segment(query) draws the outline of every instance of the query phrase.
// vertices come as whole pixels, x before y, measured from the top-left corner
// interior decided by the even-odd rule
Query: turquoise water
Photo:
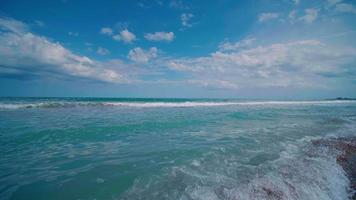
[[[151,99],[31,98],[1,98],[0,106],[0,199],[183,199],[347,199],[349,182],[343,170],[335,161],[335,153],[315,147],[310,143],[314,139],[333,137],[347,137],[356,136],[356,101],[259,101],[192,99]]]

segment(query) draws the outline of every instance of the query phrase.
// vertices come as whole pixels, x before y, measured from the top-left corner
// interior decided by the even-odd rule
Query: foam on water
[[[177,199],[186,200],[190,199],[199,200],[207,199],[212,200],[228,200],[232,199],[241,200],[277,199],[282,200],[344,200],[349,198],[349,190],[348,192],[349,181],[344,172],[341,166],[336,163],[336,152],[330,152],[325,149],[315,147],[311,145],[311,140],[316,138],[306,137],[296,143],[285,144],[285,151],[281,152],[280,157],[261,166],[244,166],[236,163],[232,157],[228,152],[211,152],[199,161],[193,160],[191,164],[173,167],[163,177],[156,177],[146,182],[137,181],[130,191],[122,199]],[[234,176],[234,171],[246,167],[250,168],[251,174],[246,173],[246,180]],[[210,156],[214,156],[216,160],[212,161]]]
[[[202,107],[225,106],[230,106],[234,105],[243,106],[257,106],[280,105],[313,105],[336,104],[352,104],[356,103],[356,101],[352,100],[325,100],[321,101],[247,101],[243,102],[225,101],[204,101],[206,102],[200,101],[172,102],[101,102],[79,101],[51,101],[28,103],[20,103],[22,102],[14,103],[0,103],[0,109],[14,109],[37,108],[59,108],[74,107],[97,106],[134,107],[142,108],[161,107]]]
[[[205,199],[235,200],[274,199],[311,199],[340,200],[349,198],[348,186],[349,182],[344,170],[336,161],[337,152],[322,145],[316,145],[315,140],[355,137],[356,125],[356,101],[242,101],[162,99],[135,100],[127,99],[61,99],[2,99],[0,105],[0,152],[4,152],[0,158],[0,199],[168,199],[194,200]]]

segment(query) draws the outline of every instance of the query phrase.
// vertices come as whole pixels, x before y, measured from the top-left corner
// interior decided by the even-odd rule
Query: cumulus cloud
[[[259,22],[263,22],[268,21],[273,19],[277,19],[279,16],[279,14],[277,13],[263,13],[259,15],[258,20]]]
[[[309,9],[305,9],[305,15],[300,18],[300,20],[305,21],[307,23],[311,23],[315,21],[317,19],[319,10],[317,9],[311,8],[307,8]]]
[[[182,13],[180,19],[181,17],[181,24],[185,27],[192,27],[192,23],[190,22],[191,20],[194,16],[192,13]]]
[[[113,36],[113,39],[118,41],[122,41],[126,43],[130,43],[134,41],[135,39],[136,41],[136,37],[135,34],[134,34],[127,29],[123,29],[125,30],[120,31],[120,33],[116,35]]]
[[[187,73],[205,80],[223,80],[227,83],[241,87],[251,86],[258,87],[319,87],[323,82],[319,80],[325,80],[331,75],[336,76],[347,73],[348,69],[346,65],[355,61],[356,49],[352,48],[340,48],[327,45],[317,40],[303,40],[293,42],[272,44],[268,46],[260,46],[252,48],[231,50],[227,52],[219,51],[213,53],[209,56],[205,57],[173,59],[166,64],[170,69],[178,72]]]
[[[149,50],[145,50],[139,47],[133,48],[135,49],[130,50],[127,57],[131,60],[138,63],[146,63],[153,58],[156,58],[157,56],[158,49],[155,47],[150,48]]]
[[[102,34],[111,36],[113,34],[113,30],[111,28],[107,27],[103,27],[102,29],[101,27],[100,33]]]
[[[110,51],[108,49],[100,47],[98,47],[97,52],[99,55],[106,55],[110,54]]]
[[[53,42],[44,37],[36,35],[28,31],[28,27],[22,22],[12,19],[0,18],[0,29],[2,30],[0,33],[0,73],[7,74],[10,70],[13,75],[24,75],[22,74],[41,76],[56,76],[79,77],[107,82],[123,82],[123,76],[114,70],[105,68],[102,63],[97,62],[87,57],[75,54],[58,43]]]
[[[0,74],[27,74],[45,77],[69,77],[118,83],[127,83],[135,81],[134,77],[139,77],[143,78],[136,81],[142,83],[148,83],[142,80],[152,80],[152,84],[167,79],[174,84],[187,84],[201,87],[234,90],[247,88],[284,87],[322,87],[331,85],[330,81],[339,78],[343,81],[355,80],[354,65],[356,61],[356,50],[350,47],[331,45],[315,39],[311,40],[297,40],[289,42],[265,44],[254,38],[249,38],[236,42],[226,40],[219,44],[216,51],[208,55],[199,57],[184,57],[180,58],[159,56],[158,49],[154,47],[148,49],[137,47],[128,51],[127,58],[133,62],[126,62],[119,60],[100,61],[74,53],[59,43],[54,42],[49,39],[30,32],[27,25],[19,21],[0,17]],[[168,32],[145,33],[145,39],[156,41],[170,41],[174,39],[174,33]],[[112,31],[105,31],[101,33],[125,42],[134,41],[136,36],[126,37],[132,39],[124,39],[128,34],[124,34],[125,30],[130,33],[126,28],[117,35]],[[312,22],[317,18],[317,12],[313,20],[298,16],[295,11],[290,17],[298,21]],[[93,51],[101,55],[111,53],[104,48],[99,47]],[[174,80],[169,80],[172,74],[181,77]],[[305,11],[305,15],[313,13]],[[154,78],[146,78],[154,74]],[[302,11],[297,14],[304,15]]]
[[[156,32],[154,33],[148,33],[144,35],[146,36],[144,36],[147,40],[154,41],[167,41],[169,42],[173,40],[174,38],[175,37],[173,32]]]
[[[356,7],[352,6],[354,5],[343,3],[338,3],[340,4],[336,4],[335,9],[335,10],[339,12],[352,13],[356,14]]]

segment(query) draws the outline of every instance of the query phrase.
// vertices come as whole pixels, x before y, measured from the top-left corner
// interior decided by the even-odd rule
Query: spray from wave
[[[131,190],[124,195],[121,199],[190,199],[201,200],[205,199],[214,200],[256,200],[267,199],[290,200],[343,200],[352,198],[354,188],[350,187],[350,182],[342,166],[338,163],[336,158],[342,154],[334,148],[332,148],[333,144],[346,142],[345,138],[321,139],[307,137],[298,141],[298,144],[285,144],[286,150],[280,153],[279,158],[258,166],[237,164],[235,157],[222,148],[211,152],[200,160],[193,160],[190,164],[174,167],[161,177],[155,177],[145,181],[137,180]],[[246,174],[243,177],[239,172],[243,167]],[[356,137],[353,141],[356,148]]]
[[[306,136],[296,141],[288,141],[281,143],[283,150],[276,156],[271,157],[264,155],[265,160],[261,160],[259,156],[248,158],[246,162],[241,162],[241,155],[236,155],[234,149],[224,148],[214,148],[199,159],[193,160],[189,163],[167,169],[163,175],[149,178],[148,180],[138,179],[127,193],[123,195],[121,199],[190,199],[201,200],[205,199],[214,200],[259,200],[263,199],[292,200],[336,200],[355,199],[356,183],[356,138],[354,134],[356,127],[352,120],[345,127],[324,137],[316,136]]]

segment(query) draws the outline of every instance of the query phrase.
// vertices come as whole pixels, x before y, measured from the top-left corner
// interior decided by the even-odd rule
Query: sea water
[[[224,199],[311,199],[340,200],[349,198],[349,180],[341,166],[335,161],[336,153],[312,145],[312,141],[319,139],[356,136],[356,101],[335,101],[331,100],[309,101],[262,101],[195,99],[106,99],[84,98],[1,98],[0,103],[0,199],[155,199],[207,200]]]

